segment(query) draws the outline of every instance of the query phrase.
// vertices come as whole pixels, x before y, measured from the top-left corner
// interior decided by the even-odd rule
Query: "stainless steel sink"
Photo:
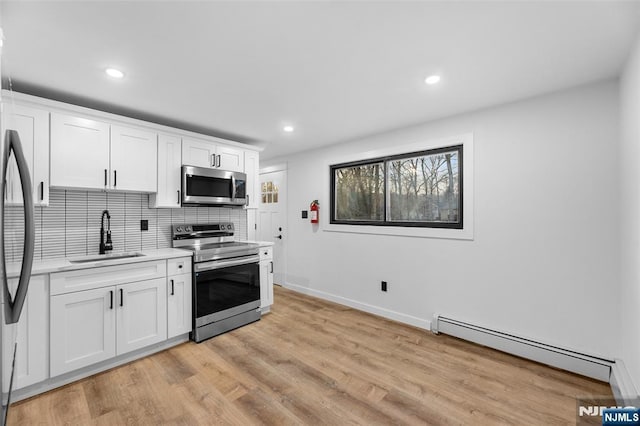
[[[121,259],[140,257],[145,256],[144,254],[136,252],[126,252],[122,253],[117,253],[101,255],[90,256],[75,258],[68,259],[69,262],[74,264],[81,263],[85,263],[107,261]]]

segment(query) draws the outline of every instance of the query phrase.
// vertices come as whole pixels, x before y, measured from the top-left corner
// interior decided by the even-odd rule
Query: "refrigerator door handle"
[[[32,267],[34,253],[35,237],[34,208],[34,203],[30,177],[27,163],[17,130],[6,130],[5,135],[5,146],[1,153],[5,175],[11,151],[14,153],[21,182],[22,193],[24,202],[24,240],[23,259],[19,281],[15,296],[12,300],[8,285],[5,256],[3,251],[5,234],[4,229],[4,224],[0,224],[0,262],[2,262],[2,280],[5,303],[5,320],[6,324],[18,323],[27,293]],[[0,187],[3,194],[6,190],[6,175],[2,176]]]

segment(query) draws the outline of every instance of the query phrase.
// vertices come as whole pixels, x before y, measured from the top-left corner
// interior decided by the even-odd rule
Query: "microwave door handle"
[[[232,173],[231,178],[231,190],[232,188],[231,194],[231,198],[234,199],[236,198],[236,181],[234,176]]]
[[[2,281],[5,300],[5,323],[10,324],[18,322],[26,298],[31,272],[34,253],[35,237],[34,206],[33,195],[27,162],[24,154],[18,133],[14,130],[7,130],[5,134],[5,148],[0,154],[4,173],[6,174],[10,154],[13,149],[21,184],[24,206],[24,238],[23,259],[19,281],[15,296],[12,301],[9,290],[6,269],[6,262],[3,248],[0,251],[0,262],[2,262]],[[4,224],[0,224],[0,245],[4,247]],[[2,176],[1,191],[6,192],[6,183],[5,176]]]

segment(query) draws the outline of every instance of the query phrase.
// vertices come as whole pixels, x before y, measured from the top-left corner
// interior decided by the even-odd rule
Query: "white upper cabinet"
[[[70,188],[103,189],[142,192],[157,192],[157,134],[136,128],[113,125],[81,117],[51,113],[51,186]]]
[[[244,172],[244,150],[232,146],[222,145],[207,141],[188,138],[183,138],[182,143],[182,164],[202,167],[215,168],[232,171]]]
[[[74,116],[51,113],[51,137],[50,141],[51,155],[50,185],[56,187],[82,188],[93,189],[106,189],[108,185],[109,161],[109,124],[102,122]]]
[[[240,172],[244,172],[244,150],[237,148],[229,146],[218,145],[217,148],[216,153],[218,157],[218,167],[223,170],[227,170]]]
[[[210,142],[188,138],[183,138],[182,143],[182,164],[201,167],[216,167],[216,145]]]
[[[133,128],[111,125],[111,166],[110,187],[117,190],[146,192],[157,192],[157,134],[155,133]]]
[[[17,130],[27,162],[32,182],[32,190],[35,205],[47,206],[49,201],[49,112],[31,107],[4,103],[2,138],[4,138],[4,131],[8,129]],[[5,194],[5,204],[22,204],[23,200],[21,189],[21,183],[14,156],[12,155],[8,164],[7,179],[7,190]]]
[[[259,206],[260,187],[259,176],[259,153],[255,151],[247,150],[245,152],[245,167],[244,171],[247,176],[246,191],[248,198],[247,208],[258,208]]]
[[[157,163],[157,194],[150,194],[149,203],[150,207],[157,208],[179,208],[181,205],[181,158],[182,151],[181,146],[181,137],[163,134],[158,134]]]

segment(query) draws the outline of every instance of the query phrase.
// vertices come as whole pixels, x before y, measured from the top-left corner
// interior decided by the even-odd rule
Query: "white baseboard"
[[[640,396],[624,363],[621,359],[616,359],[611,371],[610,382],[611,388],[617,403],[624,406],[637,406]]]
[[[430,330],[431,325],[431,321],[397,312],[376,306],[364,303],[351,299],[325,292],[301,286],[287,282],[284,287],[301,293],[306,294],[347,306],[366,312],[427,330]]]

